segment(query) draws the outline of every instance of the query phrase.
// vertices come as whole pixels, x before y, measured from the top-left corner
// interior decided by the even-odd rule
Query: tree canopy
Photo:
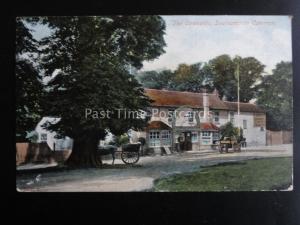
[[[97,142],[105,137],[107,130],[116,135],[122,134],[131,128],[138,129],[145,125],[145,119],[138,118],[126,119],[119,119],[117,112],[100,119],[85,116],[86,109],[116,112],[119,108],[133,111],[144,110],[149,106],[149,98],[144,95],[143,89],[134,76],[130,75],[128,71],[128,64],[140,69],[144,60],[154,59],[164,52],[165,42],[163,38],[165,24],[162,18],[158,16],[108,16],[78,17],[45,17],[40,20],[49,26],[53,31],[51,36],[44,38],[41,42],[41,64],[46,76],[52,77],[47,86],[47,111],[49,115],[61,118],[57,124],[45,124],[47,129],[55,131],[64,136],[68,136],[74,139],[74,147],[68,163],[79,165],[96,166],[102,163],[96,156]]]
[[[217,89],[221,98],[224,96],[228,101],[237,101],[237,75],[236,77],[237,64],[239,64],[240,88],[240,102],[247,102],[256,97],[257,91],[257,84],[261,79],[264,72],[264,65],[253,57],[245,57],[247,58],[236,57],[232,58],[228,55],[220,55],[205,63],[197,63],[190,65],[180,63],[175,71],[165,70],[159,72],[153,71],[148,71],[144,72],[139,75],[139,80],[143,85],[143,86],[148,88],[165,89],[183,91],[199,92],[204,88],[209,91]]]
[[[267,129],[274,130],[289,130],[293,128],[293,103],[292,66],[292,62],[279,62],[276,66],[271,75],[265,76],[262,82],[259,86],[259,93],[257,99],[257,104],[266,110],[267,114]]]
[[[41,101],[43,90],[43,86],[41,82],[41,78],[38,67],[34,65],[36,58],[32,55],[38,51],[37,49],[38,43],[33,37],[29,29],[25,25],[25,20],[21,18],[16,18],[16,65],[15,69],[16,77],[16,141],[28,141],[26,138],[27,132],[33,130],[41,117]]]

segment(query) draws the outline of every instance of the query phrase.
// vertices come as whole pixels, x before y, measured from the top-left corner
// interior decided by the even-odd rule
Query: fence
[[[71,152],[71,150],[58,151],[52,151],[47,144],[48,143],[16,143],[16,165],[18,165],[28,163],[37,163],[35,162],[44,163],[50,163],[54,161],[58,162],[62,162],[66,160],[69,156]]]
[[[267,137],[267,145],[275,145],[286,144],[293,143],[293,132],[291,131],[283,131],[285,130],[279,131],[273,131],[267,130],[266,139]]]

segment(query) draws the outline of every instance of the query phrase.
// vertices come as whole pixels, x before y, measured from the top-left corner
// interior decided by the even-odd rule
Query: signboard
[[[263,114],[255,114],[254,117],[254,127],[265,127],[266,123],[266,116]]]

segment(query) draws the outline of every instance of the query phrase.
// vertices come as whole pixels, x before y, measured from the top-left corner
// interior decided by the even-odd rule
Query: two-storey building
[[[179,147],[184,150],[198,150],[207,148],[212,145],[215,141],[219,139],[219,127],[230,121],[234,126],[243,128],[243,134],[246,139],[247,145],[266,145],[266,125],[265,112],[255,104],[247,103],[239,103],[240,111],[238,115],[238,106],[237,102],[230,102],[221,100],[217,91],[210,93],[200,93],[173,91],[150,89],[145,89],[145,93],[154,101],[151,106],[152,115],[148,125],[143,132],[132,132],[132,142],[136,141],[140,137],[146,138],[147,147],[154,148],[166,147],[169,148]]]

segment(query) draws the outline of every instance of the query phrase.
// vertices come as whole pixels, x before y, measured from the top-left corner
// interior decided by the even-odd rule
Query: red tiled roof
[[[206,130],[204,131],[208,130],[213,131],[211,130],[215,131],[218,131],[219,129],[217,126],[212,123],[208,122],[206,123],[200,123],[200,126],[201,130]]]
[[[245,112],[259,112],[264,113],[265,111],[257,106],[257,105],[249,103],[241,103],[240,101],[240,111]],[[228,110],[233,111],[237,111],[238,107],[238,102],[233,102],[225,101],[223,102],[227,105],[228,109]]]
[[[185,105],[194,108],[203,108],[203,93],[186,92],[174,91],[165,90],[149,89],[145,89],[145,94],[153,100],[152,106],[158,106],[177,107]],[[230,110],[237,111],[237,102],[232,102],[222,101],[217,94],[208,94],[209,98],[209,107],[212,109],[217,109]],[[246,103],[240,103],[240,111],[245,112],[265,112],[254,104]]]
[[[161,121],[151,121],[148,125],[146,129],[148,130],[151,129],[166,130],[168,130],[172,128],[163,122]]]
[[[152,104],[154,106],[165,106],[176,107],[185,105],[189,106],[193,108],[203,108],[203,94],[201,93],[186,92],[174,91],[163,90],[151,89],[145,89],[145,93],[154,101]],[[219,97],[214,94],[208,94],[210,107],[214,108],[223,109],[227,109],[226,105],[219,98]]]

